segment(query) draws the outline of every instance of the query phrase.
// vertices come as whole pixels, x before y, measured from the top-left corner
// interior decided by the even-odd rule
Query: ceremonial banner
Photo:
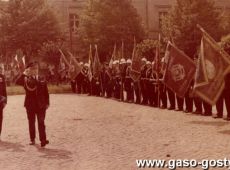
[[[17,67],[18,67],[20,71],[24,71],[25,67],[26,67],[25,64],[25,56],[22,56],[20,59],[19,55],[16,54],[14,60],[15,58],[16,64],[17,62]]]
[[[166,64],[166,69],[165,69],[163,81],[166,86],[176,93],[176,95],[183,98],[189,87],[191,82],[194,78],[195,73],[196,71],[196,67],[194,62],[189,57],[176,47],[172,44],[169,41],[168,44],[167,49],[165,54]]]
[[[115,43],[114,48],[109,64],[109,68],[111,68],[112,70],[113,62],[115,60],[116,56],[116,45]]]
[[[131,67],[130,76],[133,80],[134,81],[138,81],[140,79],[141,73],[141,59],[139,55],[137,54],[136,49],[136,43],[134,39],[134,47],[132,55],[132,63]]]
[[[71,80],[75,79],[77,75],[81,72],[81,67],[79,63],[74,59],[73,55],[69,52],[68,52],[71,58],[70,57],[71,61],[72,64],[70,64],[66,58],[66,57],[62,51],[62,50],[59,49],[59,51],[61,54],[61,60],[68,66],[69,70],[69,75]]]
[[[101,68],[100,60],[99,59],[97,45],[95,45],[95,54],[93,66],[93,76],[96,77],[100,78]]]
[[[76,60],[71,52],[68,52],[70,56],[70,62],[71,60],[69,68],[69,73],[71,80],[75,79],[77,75],[81,72],[82,68],[77,60]]]
[[[198,67],[196,72],[194,89],[194,93],[205,101],[211,105],[215,105],[222,92],[224,88],[224,78],[227,73],[229,73],[230,69],[230,56],[223,50],[221,48],[213,38],[206,32],[201,28],[202,33],[203,31],[203,36],[201,42],[201,46],[200,53],[198,61]]]
[[[89,58],[89,63],[88,61],[89,66],[88,70],[89,68],[88,73],[88,77],[91,82],[93,77],[92,72],[92,57],[93,59],[92,52],[92,47],[90,44]]]

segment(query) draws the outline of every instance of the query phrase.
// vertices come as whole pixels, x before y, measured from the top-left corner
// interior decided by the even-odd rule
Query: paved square
[[[230,156],[230,124],[222,120],[216,120],[209,117],[204,117],[178,112],[157,109],[138,105],[123,103],[108,99],[94,97],[74,95],[51,95],[51,106],[47,112],[46,122],[47,128],[47,134],[50,144],[44,149],[40,148],[38,138],[36,146],[28,146],[29,139],[27,119],[25,109],[23,106],[24,96],[9,96],[9,102],[4,113],[4,119],[2,139],[0,143],[0,169],[3,170],[103,170],[137,170],[136,163],[136,159],[197,159],[198,161],[202,159],[223,159]]]

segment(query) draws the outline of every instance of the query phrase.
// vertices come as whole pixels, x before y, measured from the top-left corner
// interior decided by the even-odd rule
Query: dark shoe
[[[42,141],[41,143],[41,147],[45,147],[48,143],[49,145],[49,141],[47,139],[46,141]]]
[[[35,145],[35,140],[34,140],[30,142],[29,145]]]
[[[175,107],[169,107],[168,110],[175,110]]]
[[[168,107],[162,106],[161,105],[160,109],[166,109]]]
[[[203,116],[212,116],[212,113],[204,113]]]
[[[193,114],[202,115],[202,111],[197,110],[193,112]]]
[[[227,118],[223,118],[225,119],[223,120],[230,121],[230,117],[225,117]]]
[[[223,117],[222,115],[217,115],[219,114],[212,116],[214,119],[220,118],[224,118]]]

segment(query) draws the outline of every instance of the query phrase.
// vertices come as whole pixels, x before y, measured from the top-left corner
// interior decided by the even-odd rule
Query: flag
[[[194,78],[194,77],[196,70],[196,66],[194,62],[185,54],[175,46],[169,42],[168,43],[165,55],[165,60],[167,57],[166,64],[166,69],[165,69],[163,81],[166,86],[174,92],[176,93],[176,95],[183,98],[189,87],[191,82]]]
[[[115,60],[116,56],[116,45],[115,43],[113,51],[109,64],[109,68],[111,68],[112,70],[113,62]]]
[[[14,60],[15,59],[17,67],[19,68],[19,70],[23,72],[26,66],[25,65],[25,57],[24,55],[21,59],[16,53]]]
[[[98,49],[96,44],[95,46],[95,54],[93,66],[93,76],[96,77],[100,78],[101,66],[98,54]]]
[[[195,78],[194,93],[202,99],[211,105],[215,105],[221,94],[223,90],[225,85],[224,82],[224,78],[227,73],[229,73],[230,69],[230,57],[217,43],[205,30],[200,27],[201,31],[202,31],[203,35],[201,42],[200,54],[199,57],[197,65],[197,69]]]
[[[92,47],[90,44],[89,57],[89,63],[88,61],[89,64],[88,77],[91,82],[92,80],[92,76],[93,78],[92,71],[92,57],[93,59],[92,52]]]
[[[133,80],[134,81],[138,81],[141,75],[141,59],[137,53],[136,48],[136,41],[134,37],[134,46],[132,56],[132,63],[131,67],[130,76]]]
[[[75,79],[77,75],[81,72],[82,69],[80,65],[77,60],[76,60],[71,52],[68,52],[68,53],[70,57],[71,62],[69,68],[69,75],[71,79],[71,80]]]

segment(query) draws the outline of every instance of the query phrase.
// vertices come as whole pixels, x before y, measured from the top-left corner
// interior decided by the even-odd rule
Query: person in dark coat
[[[224,102],[226,107],[227,113],[227,117],[223,119],[230,121],[230,73],[228,73],[225,77],[225,87],[221,95],[216,104],[217,114],[214,116],[212,117],[217,118],[223,118]],[[226,44],[224,48],[225,51],[229,54],[230,54],[230,49],[229,44]]]
[[[127,62],[126,75],[125,77],[124,88],[127,94],[126,102],[133,103],[134,101],[134,92],[133,81],[130,74],[131,72],[131,66],[132,62],[131,59],[128,59]]]
[[[148,103],[147,91],[146,84],[146,75],[147,67],[146,62],[147,64],[147,60],[146,58],[142,58],[141,74],[140,81],[140,87],[142,99],[141,104],[143,105],[147,105]]]
[[[1,96],[0,101],[0,138],[1,136],[2,127],[3,117],[3,110],[5,107],[7,103],[7,99],[6,86],[5,76],[3,74],[3,69],[4,68],[0,67],[0,98]]]
[[[43,147],[49,143],[49,142],[46,137],[46,132],[45,121],[46,111],[48,108],[50,103],[49,100],[49,96],[47,84],[44,78],[39,76],[38,77],[38,72],[39,68],[37,62],[30,62],[27,67],[21,76],[16,80],[16,84],[23,86],[26,92],[24,105],[26,109],[29,126],[30,139],[31,141],[30,145],[35,145],[35,141],[36,133],[35,127],[36,117],[37,117],[38,124],[39,138],[41,143],[41,147]]]

